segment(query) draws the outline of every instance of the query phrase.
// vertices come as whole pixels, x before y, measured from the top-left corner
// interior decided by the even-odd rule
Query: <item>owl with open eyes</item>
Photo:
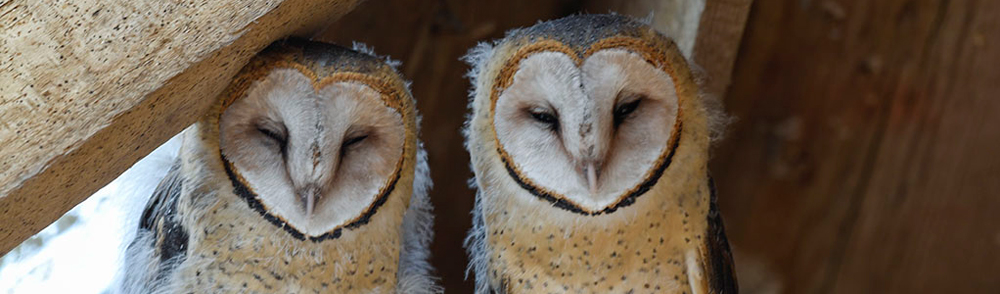
[[[406,82],[385,58],[332,45],[301,40],[286,40],[271,45],[247,64],[209,112],[185,131],[178,159],[154,192],[140,220],[137,236],[128,248],[122,290],[132,293],[440,293],[427,262],[432,222],[431,208],[427,194],[430,184],[426,156],[418,139],[418,115]]]
[[[478,293],[737,293],[730,250],[716,205],[714,185],[706,167],[712,129],[712,112],[697,87],[688,64],[673,42],[642,22],[620,15],[576,15],[510,31],[502,40],[474,48],[467,59],[471,65],[471,113],[465,130],[477,192],[473,227],[466,241]]]

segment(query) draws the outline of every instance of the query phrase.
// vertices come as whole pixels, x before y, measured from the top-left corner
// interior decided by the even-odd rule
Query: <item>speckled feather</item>
[[[128,248],[122,293],[209,293],[228,292],[251,293],[437,293],[441,291],[431,274],[433,268],[427,263],[433,218],[427,193],[431,185],[424,151],[417,140],[418,114],[405,82],[382,58],[330,45],[296,40],[275,43],[249,63],[237,77],[214,108],[198,122],[184,132],[184,142],[177,162],[154,193],[143,215],[136,238]],[[366,76],[385,94],[384,102],[402,114],[406,129],[402,165],[398,180],[382,205],[362,224],[344,229],[338,237],[321,240],[298,239],[283,228],[269,221],[237,194],[229,175],[225,172],[219,144],[219,117],[229,104],[243,95],[247,87],[269,70],[291,66],[313,73],[314,83],[335,73],[351,73]]]
[[[472,183],[478,190],[474,212],[474,227],[465,241],[471,258],[470,272],[474,274],[477,293],[737,293],[728,244],[714,200],[714,189],[707,172],[708,151],[712,132],[709,123],[711,113],[698,89],[685,60],[672,42],[647,25],[627,17],[615,15],[579,15],[540,23],[528,28],[513,30],[503,39],[492,44],[485,43],[472,50],[466,59],[474,68],[468,73],[474,87],[470,93],[470,116],[465,128],[466,144],[476,176]],[[621,47],[664,62],[656,65],[669,74],[676,84],[680,105],[678,142],[668,165],[657,182],[628,205],[611,212],[596,215],[579,213],[550,202],[525,188],[506,170],[499,154],[491,109],[498,93],[503,91],[506,67],[517,63],[519,49],[542,42],[555,42],[570,49],[578,58],[584,58],[592,47],[611,39],[641,46],[625,45]]]

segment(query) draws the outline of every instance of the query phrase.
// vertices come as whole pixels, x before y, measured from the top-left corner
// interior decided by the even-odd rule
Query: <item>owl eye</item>
[[[553,130],[558,130],[559,123],[557,115],[553,113],[546,110],[540,109],[530,109],[527,111],[533,119],[537,121],[546,125]]]
[[[341,148],[341,153],[343,154],[346,150],[352,146],[358,144],[370,136],[367,134],[361,134],[363,135],[353,136],[355,137],[350,137],[343,142]]]
[[[640,103],[642,99],[636,99],[633,101],[621,104],[615,108],[614,113],[614,123],[615,127],[619,126],[626,118],[636,110]]]
[[[283,130],[279,130],[275,127],[268,124],[257,124],[257,130],[262,134],[272,140],[279,145],[280,149],[284,152],[287,142],[286,132]]]

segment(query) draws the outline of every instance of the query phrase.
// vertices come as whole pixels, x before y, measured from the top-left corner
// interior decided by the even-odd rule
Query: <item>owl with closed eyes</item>
[[[618,15],[576,15],[510,31],[502,40],[474,48],[466,59],[471,65],[470,115],[465,131],[475,177],[472,183],[478,190],[473,216],[474,224],[466,241],[478,293],[737,293],[729,246],[715,201],[715,189],[707,168],[713,111],[699,91],[688,63],[671,40],[640,21]]]
[[[276,42],[252,59],[237,75],[210,111],[184,132],[178,159],[154,192],[141,217],[136,236],[127,249],[122,290],[129,293],[440,293],[427,260],[433,218],[427,192],[431,185],[425,153],[418,139],[418,114],[407,84],[390,63],[364,50],[353,50],[322,43],[294,39]]]

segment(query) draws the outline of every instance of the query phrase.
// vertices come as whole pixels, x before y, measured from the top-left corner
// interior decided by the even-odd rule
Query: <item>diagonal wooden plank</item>
[[[752,0],[707,0],[700,18],[697,37],[693,46],[693,57],[697,65],[701,67],[708,79],[705,84],[707,92],[721,97],[729,87],[734,64],[738,53]]]
[[[138,159],[197,119],[245,61],[273,40],[295,33],[308,34],[354,7],[358,0],[214,1],[177,2],[170,1],[53,1],[11,0],[0,5],[0,86],[0,168],[0,251],[5,253],[21,241],[44,227],[108,182]]]

